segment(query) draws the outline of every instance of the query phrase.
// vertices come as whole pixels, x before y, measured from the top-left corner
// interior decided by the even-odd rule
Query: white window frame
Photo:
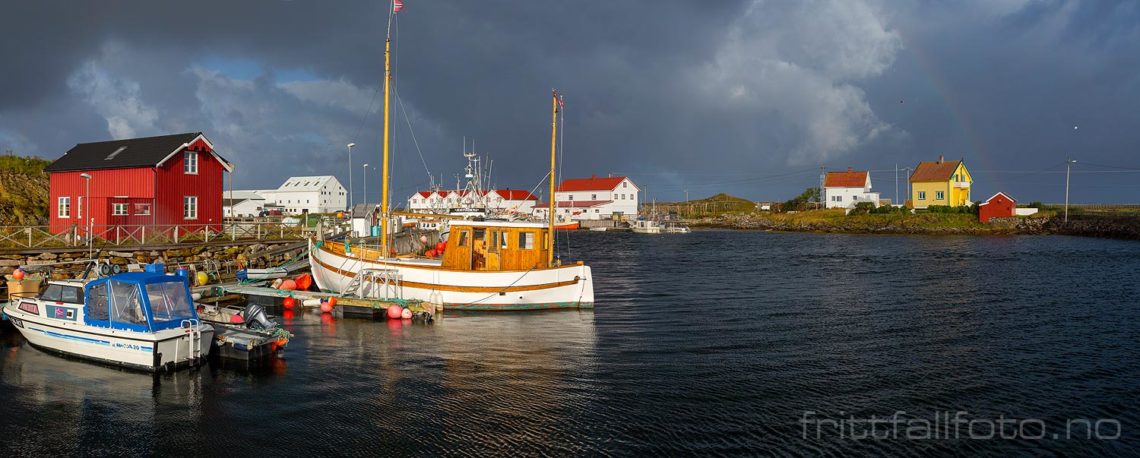
[[[61,219],[67,219],[71,217],[71,200],[70,196],[60,196],[57,200],[57,217]]]
[[[128,216],[129,207],[129,203],[112,203],[112,216]]]
[[[198,152],[194,151],[186,151],[184,159],[184,174],[191,175],[197,175],[199,170],[198,156]]]
[[[918,200],[926,200],[926,192],[924,191],[919,191],[917,192],[918,196]]]
[[[135,215],[142,216],[147,216],[151,215],[151,203],[135,203]],[[140,209],[145,209],[145,213],[140,211]]]
[[[77,207],[76,211],[77,215],[77,219],[80,219],[82,222],[83,216],[83,208],[84,196],[78,196],[77,199]]]
[[[943,191],[936,191],[935,201],[936,200],[945,200],[945,192]]]
[[[184,196],[183,201],[183,220],[198,220],[198,196]]]

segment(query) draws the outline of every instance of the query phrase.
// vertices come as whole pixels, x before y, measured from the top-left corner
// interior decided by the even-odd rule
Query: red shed
[[[85,234],[85,224],[91,224],[93,236],[104,238],[114,238],[112,231],[127,231],[136,238],[144,226],[147,231],[170,232],[177,226],[182,233],[201,231],[208,227],[213,231],[221,230],[222,219],[223,172],[232,172],[234,166],[216,153],[211,142],[200,132],[79,144],[75,146],[45,169],[50,175],[50,226],[53,233],[76,230],[78,234]]]
[[[1001,192],[999,192],[979,205],[979,221],[982,223],[988,223],[991,218],[1008,217],[1015,216],[1016,200]]]

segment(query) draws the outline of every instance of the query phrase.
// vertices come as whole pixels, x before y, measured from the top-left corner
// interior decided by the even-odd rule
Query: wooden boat
[[[390,88],[391,79],[390,56],[390,29],[385,48],[384,119],[382,162],[381,228],[378,243],[371,248],[346,241],[310,241],[309,262],[314,279],[322,290],[373,298],[421,300],[442,308],[465,310],[512,310],[593,307],[594,300],[591,268],[580,262],[566,266],[554,261],[555,199],[550,199],[549,224],[503,221],[452,220],[443,259],[397,258],[395,248],[389,243],[392,214],[388,207],[389,184]],[[563,100],[553,91],[552,96],[552,127],[549,183],[551,196],[555,195],[557,128]],[[389,24],[396,9],[390,9]]]
[[[594,295],[591,269],[583,263],[560,265],[548,263],[550,228],[538,223],[487,221],[453,221],[442,259],[382,257],[380,249],[350,245],[347,250],[343,241],[314,242],[309,253],[313,276],[320,289],[342,292],[358,290],[363,297],[392,297],[420,300],[454,310],[514,310],[593,307]]]
[[[41,295],[15,298],[3,309],[15,326],[31,345],[49,352],[96,361],[107,364],[154,372],[200,365],[209,354],[214,333],[213,327],[200,322],[192,303],[190,290],[182,277],[152,272],[130,272],[90,281],[80,280],[50,281]]]

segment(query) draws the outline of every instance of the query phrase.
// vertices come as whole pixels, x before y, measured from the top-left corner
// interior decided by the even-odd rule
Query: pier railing
[[[0,249],[23,249],[81,247],[89,244],[95,247],[206,243],[218,241],[278,240],[303,239],[321,232],[332,233],[337,230],[336,224],[320,224],[313,226],[278,221],[240,220],[227,220],[220,224],[142,225],[95,225],[90,228],[80,225],[74,225],[64,228],[45,226],[0,226]]]

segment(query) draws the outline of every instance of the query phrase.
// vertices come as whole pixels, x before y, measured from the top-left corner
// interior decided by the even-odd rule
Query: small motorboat
[[[184,277],[165,274],[149,267],[147,272],[128,272],[94,280],[52,280],[39,295],[28,294],[13,298],[3,309],[17,330],[34,346],[48,352],[90,360],[112,365],[153,372],[201,365],[209,354],[215,328],[200,321],[192,302],[190,290]]]
[[[214,326],[215,332],[213,353],[221,358],[248,361],[255,361],[276,355],[286,347],[292,335],[267,317],[262,306],[257,304],[249,304],[244,308],[229,306],[224,307],[207,305],[198,305],[199,316],[206,322]]]

